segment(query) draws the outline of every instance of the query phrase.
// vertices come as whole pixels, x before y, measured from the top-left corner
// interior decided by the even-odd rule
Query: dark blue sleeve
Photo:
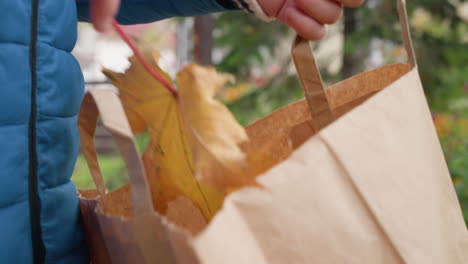
[[[147,23],[165,19],[167,18],[180,16],[182,17],[199,15],[237,9],[234,0],[122,0],[117,19],[121,24],[132,24]],[[79,20],[82,21],[89,22],[89,0],[76,0]]]

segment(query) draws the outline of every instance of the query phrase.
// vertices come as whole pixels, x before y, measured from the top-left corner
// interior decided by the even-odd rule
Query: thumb
[[[118,11],[120,3],[120,0],[92,0],[90,10],[90,16],[96,30],[100,32],[106,32],[112,30],[112,22]]]

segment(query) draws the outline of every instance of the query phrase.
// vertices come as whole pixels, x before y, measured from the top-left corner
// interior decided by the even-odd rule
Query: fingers
[[[326,32],[325,26],[314,19],[310,16],[306,14],[301,10],[295,7],[291,7],[286,10],[284,14],[279,19],[293,28],[294,28],[299,35],[309,40],[320,40],[325,36]]]
[[[347,7],[351,8],[355,8],[361,6],[364,2],[366,0],[335,0],[338,2],[346,6]]]
[[[333,24],[338,21],[342,14],[342,4],[333,0],[297,0],[297,6],[305,12],[308,15],[316,20],[322,24]]]
[[[102,32],[106,32],[112,30],[112,22],[117,13],[119,8],[120,0],[92,0],[91,3],[90,16],[96,30]]]
[[[312,40],[320,40],[326,35],[326,29],[324,25],[336,23],[342,15],[343,11],[343,5],[350,7],[357,7],[363,4],[365,0],[291,0],[284,3],[286,3],[279,12],[278,19],[295,29],[298,34],[307,39]]]

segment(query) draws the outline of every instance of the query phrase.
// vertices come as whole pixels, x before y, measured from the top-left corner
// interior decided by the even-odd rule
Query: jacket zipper
[[[31,93],[30,112],[28,138],[29,165],[28,189],[31,232],[33,255],[34,264],[41,264],[45,262],[45,248],[42,237],[40,217],[40,211],[41,205],[38,190],[38,163],[36,141],[36,127],[37,113],[36,104],[37,76],[37,45],[38,23],[39,0],[32,0],[31,17],[30,43],[29,48],[29,59],[31,75]]]

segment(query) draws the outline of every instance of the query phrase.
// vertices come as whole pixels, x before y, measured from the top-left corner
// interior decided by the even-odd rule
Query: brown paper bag
[[[277,145],[277,154],[284,161],[257,179],[265,188],[248,188],[235,192],[226,199],[223,207],[211,222],[199,232],[191,232],[195,227],[174,225],[178,218],[198,219],[196,211],[182,210],[186,203],[173,203],[174,210],[186,213],[169,220],[154,212],[144,172],[121,104],[114,92],[103,90],[91,91],[84,103],[88,109],[96,104],[104,124],[113,134],[129,170],[130,185],[111,193],[106,193],[93,147],[84,150],[99,193],[99,203],[96,194],[83,193],[81,205],[90,248],[95,263],[229,264],[332,263],[468,263],[468,234],[431,118],[418,73],[409,34],[404,1],[398,0],[404,40],[410,63],[386,66],[352,77],[325,90],[308,43],[300,38],[296,40],[292,52],[307,99],[285,107],[247,128],[251,141],[247,148],[260,145],[274,134],[284,136]],[[83,140],[91,141],[95,129],[80,121]],[[80,115],[80,120],[97,117]]]

